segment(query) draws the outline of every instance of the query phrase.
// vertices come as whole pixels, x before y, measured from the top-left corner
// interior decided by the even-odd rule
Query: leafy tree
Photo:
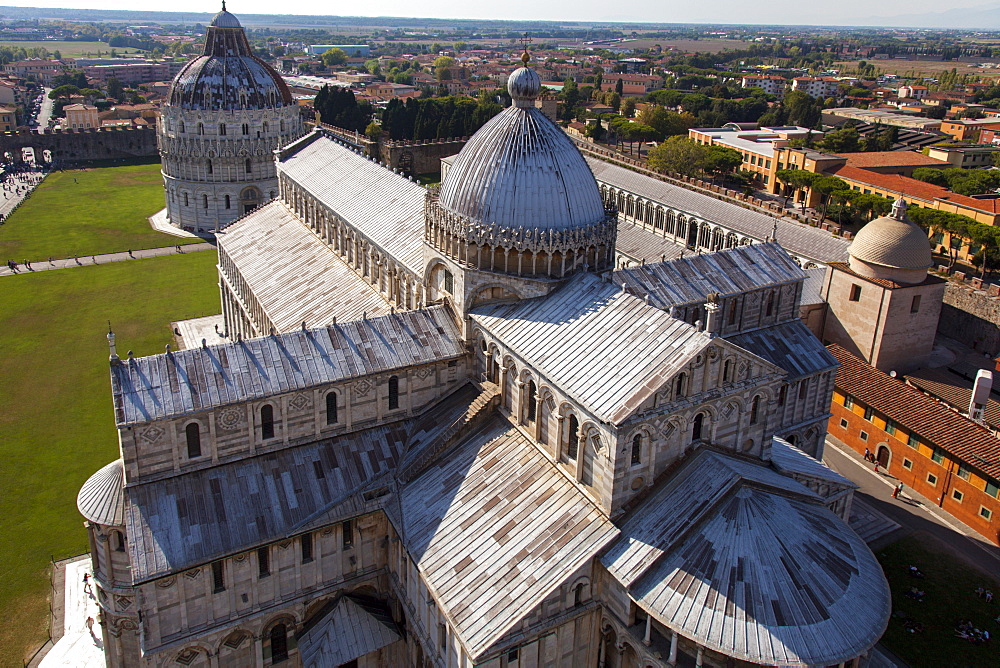
[[[822,142],[822,148],[835,153],[852,152],[858,152],[861,148],[861,136],[855,128],[851,127],[845,127],[831,132],[826,135]]]
[[[314,107],[319,114],[322,122],[349,130],[361,132],[367,128],[372,115],[371,105],[367,102],[358,103],[353,91],[343,88],[326,85],[318,92],[314,102]]]
[[[743,159],[741,154],[734,149],[721,146],[710,146],[705,166],[705,171],[714,175],[731,173],[742,165]]]
[[[832,199],[831,194],[837,191],[849,190],[848,184],[840,178],[830,176],[818,175],[810,185],[812,190],[821,194],[822,198],[821,220],[825,220],[828,209]]]
[[[669,111],[662,106],[654,104],[647,104],[637,116],[636,121],[654,128],[663,136],[686,135],[689,128],[694,127],[696,123],[695,117],[689,112],[680,113]]]
[[[383,133],[381,126],[374,122],[372,122],[365,128],[365,134],[368,139],[375,142],[379,141],[382,137]]]
[[[631,119],[634,116],[635,112],[636,103],[634,98],[626,98],[623,99],[619,110],[621,115]]]
[[[67,99],[74,95],[80,94],[80,88],[75,85],[69,84],[65,84],[52,89],[48,95],[49,99],[55,100],[60,99]]]
[[[439,56],[434,62],[435,75],[439,81],[451,80],[452,76],[451,69],[455,64],[454,58],[447,56]]]
[[[806,170],[794,169],[784,169],[776,171],[776,178],[784,184],[787,192],[787,187],[791,187],[793,192],[798,192],[810,188],[814,182],[820,175]],[[804,212],[805,202],[807,198],[803,196],[801,203]],[[789,196],[786,191],[786,206],[787,204],[787,197]]]
[[[945,177],[943,170],[934,168],[923,167],[915,169],[912,173],[912,178],[925,182],[944,187],[948,187],[948,181]]]
[[[783,106],[787,113],[787,123],[804,127],[817,127],[821,117],[821,108],[820,103],[804,92],[796,90],[792,90],[785,95]]]
[[[321,55],[321,60],[326,67],[331,67],[341,65],[348,60],[348,56],[342,49],[336,48],[330,48]]]
[[[623,93],[623,79],[619,78],[616,83],[615,86],[615,93],[617,93],[620,97]]]
[[[121,101],[123,94],[123,87],[119,80],[115,77],[110,77],[107,82],[107,96]]]
[[[558,99],[562,102],[559,117],[563,120],[570,120],[574,117],[577,106],[580,100],[580,91],[576,82],[571,78],[566,78]]]
[[[708,162],[709,151],[707,146],[698,143],[692,139],[682,136],[674,136],[668,138],[657,146],[651,149],[648,155],[649,166],[656,171],[677,173],[689,176],[696,176],[702,174]]]

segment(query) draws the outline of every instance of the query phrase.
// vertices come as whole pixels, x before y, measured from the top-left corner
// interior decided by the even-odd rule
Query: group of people
[[[990,638],[988,630],[975,628],[971,620],[959,620],[955,628],[955,635],[973,644],[982,644],[988,642]]]
[[[29,165],[24,167],[6,167],[0,183],[0,190],[3,194],[5,200],[12,199],[16,200],[12,208],[5,213],[0,212],[0,225],[4,224],[6,217],[18,208],[45,176],[46,172]]]

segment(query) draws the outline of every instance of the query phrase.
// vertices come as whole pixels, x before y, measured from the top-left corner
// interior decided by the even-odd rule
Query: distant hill
[[[1000,30],[1000,4],[991,4],[968,8],[958,8],[937,12],[901,15],[886,17],[870,17],[858,20],[858,25],[875,26],[889,26],[910,27],[994,30]]]

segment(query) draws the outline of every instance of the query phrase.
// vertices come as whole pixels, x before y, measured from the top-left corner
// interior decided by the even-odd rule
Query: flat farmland
[[[40,40],[38,41],[0,41],[0,46],[17,47],[28,49],[41,47],[47,49],[50,53],[58,50],[63,57],[83,57],[89,54],[96,56],[98,50],[106,54],[112,49],[107,43],[101,42],[69,41],[56,41]],[[120,53],[139,51],[133,48],[123,49],[115,49]]]
[[[978,67],[972,63],[952,61],[934,61],[894,59],[890,60],[866,60],[866,62],[887,73],[901,75],[911,73],[915,76],[935,76],[943,72],[955,69],[958,74],[969,74],[976,75],[986,78],[995,78],[1000,77],[1000,69],[984,68]],[[835,62],[834,68],[847,68],[856,67],[858,61]]]

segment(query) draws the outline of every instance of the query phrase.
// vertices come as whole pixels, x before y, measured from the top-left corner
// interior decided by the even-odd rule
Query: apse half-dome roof
[[[205,46],[202,55],[188,63],[174,79],[169,96],[169,104],[185,109],[198,110],[221,110],[228,111],[265,109],[291,105],[293,101],[290,92],[281,77],[270,65],[253,55],[244,30],[235,16],[224,9],[214,17],[207,30]]]
[[[859,231],[852,243],[848,248],[848,252],[852,257],[868,264],[901,269],[926,269],[932,266],[932,258],[927,233],[910,220],[906,214],[906,202],[899,198],[895,203],[891,214],[871,220]]]
[[[523,66],[510,75],[508,85],[514,104],[486,123],[468,142],[456,158],[440,190],[439,203],[442,208],[484,224],[511,228],[566,229],[589,226],[604,221],[606,215],[598,186],[592,172],[580,153],[566,134],[533,105],[541,86],[538,74]]]
[[[103,467],[93,474],[84,484],[80,490],[77,500],[78,509],[85,518],[94,523],[107,526],[120,526],[124,524],[124,480],[123,459],[118,459]]]

